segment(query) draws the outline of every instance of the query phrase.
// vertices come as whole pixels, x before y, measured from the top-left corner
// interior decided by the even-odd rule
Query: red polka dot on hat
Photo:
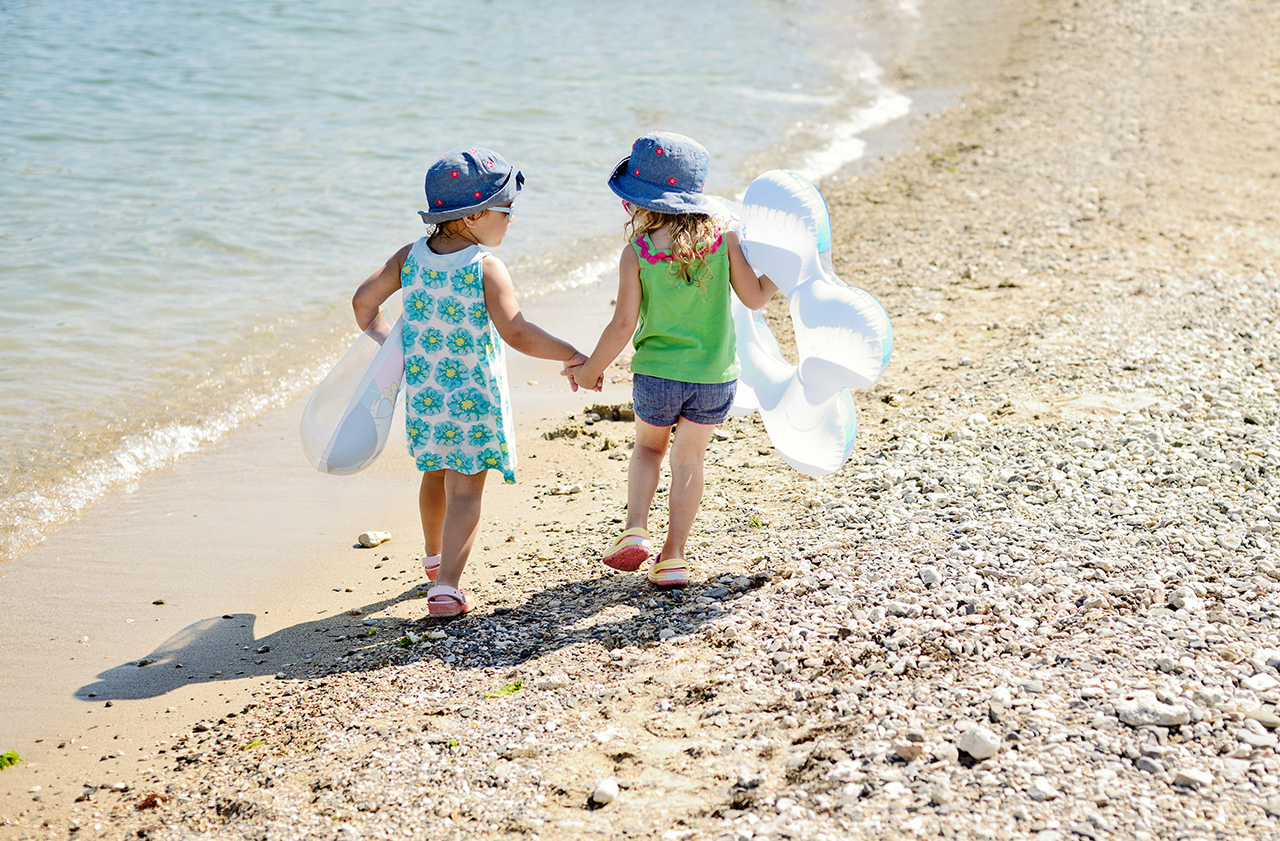
[[[656,155],[660,156],[664,154],[664,150],[660,147],[658,147],[655,152]]]
[[[474,195],[474,198],[479,199],[481,198],[481,193],[480,191],[476,191],[473,195]]]
[[[675,185],[677,183],[677,179],[673,176],[668,179],[668,183],[671,185]]]
[[[458,178],[460,173],[456,170],[455,170],[451,172],[451,177],[454,178]]]

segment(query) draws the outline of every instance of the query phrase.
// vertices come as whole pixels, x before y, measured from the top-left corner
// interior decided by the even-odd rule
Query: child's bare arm
[[[633,336],[639,316],[641,297],[641,286],[639,276],[639,261],[633,248],[628,247],[623,249],[619,264],[619,288],[613,317],[603,331],[592,354],[584,364],[572,372],[572,377],[580,388],[594,389],[600,382],[604,371],[617,357]]]
[[[574,347],[525,319],[520,309],[510,276],[504,264],[495,257],[487,256],[483,264],[483,279],[485,302],[490,318],[502,339],[512,348],[532,357],[567,362],[580,355]]]
[[[757,276],[747,261],[736,234],[730,230],[724,236],[729,247],[730,279],[731,284],[740,301],[750,309],[759,310],[779,289],[765,274]]]
[[[360,285],[353,296],[352,305],[357,323],[361,330],[368,330],[373,324],[384,301],[400,288],[401,284],[400,276],[404,261],[413,245],[409,244],[398,250],[383,266]],[[384,329],[389,332],[391,325],[387,324]]]

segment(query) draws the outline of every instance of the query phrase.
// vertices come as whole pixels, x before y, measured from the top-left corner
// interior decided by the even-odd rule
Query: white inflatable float
[[[301,421],[301,441],[308,461],[321,472],[338,475],[348,475],[362,470],[374,461],[385,445],[389,435],[396,402],[403,380],[404,367],[400,295],[390,298],[371,328],[360,336],[320,384],[307,403]]]
[[[788,361],[762,316],[733,300],[738,355],[741,369],[735,415],[759,411],[772,443],[788,464],[806,475],[821,476],[839,469],[850,456],[857,433],[856,410],[850,389],[871,386],[888,366],[892,350],[892,327],[886,311],[869,293],[841,282],[832,267],[830,221],[825,201],[811,182],[791,171],[771,170],[754,180],[745,194],[739,216],[741,241],[749,263],[758,274],[768,275],[788,300],[798,354],[798,364]]]
[[[812,184],[797,173],[775,169],[760,176],[748,188],[739,212],[740,238],[752,269],[774,281],[788,300],[798,352],[798,363],[789,362],[762,316],[732,299],[741,373],[734,414],[760,413],[774,446],[788,464],[806,475],[821,476],[841,468],[851,453],[857,433],[856,411],[850,389],[871,386],[887,368],[892,350],[892,329],[886,312],[870,294],[842,282],[832,270],[830,221],[824,199]],[[373,330],[362,334],[317,388],[305,408],[301,424],[302,445],[310,463],[320,471],[341,476],[360,471],[373,462],[386,444],[404,371],[399,295],[389,300],[377,324],[396,323],[386,335]],[[735,215],[731,204],[723,200],[727,215]]]

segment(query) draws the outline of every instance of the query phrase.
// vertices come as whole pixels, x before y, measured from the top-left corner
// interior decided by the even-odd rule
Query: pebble
[[[370,548],[375,547],[392,539],[392,535],[388,532],[384,531],[367,531],[361,533],[357,539],[357,543],[364,548]]]
[[[618,783],[615,779],[610,777],[599,781],[595,787],[591,795],[591,800],[598,805],[604,806],[614,802],[619,798],[620,792],[620,788]]]
[[[983,760],[994,756],[1001,748],[1001,738],[985,727],[975,726],[964,731],[956,742],[957,748],[977,760]]]

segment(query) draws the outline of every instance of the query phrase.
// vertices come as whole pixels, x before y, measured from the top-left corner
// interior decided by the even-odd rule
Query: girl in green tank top
[[[766,276],[757,276],[748,265],[737,236],[714,219],[704,189],[709,166],[709,153],[692,139],[674,133],[655,132],[636,139],[630,155],[616,166],[608,183],[631,216],[627,224],[628,245],[621,252],[616,310],[586,363],[566,371],[580,388],[600,389],[605,369],[615,360],[630,339],[636,349],[631,363],[637,437],[628,471],[627,527],[601,559],[612,569],[635,571],[648,562],[648,581],[661,588],[687,585],[690,565],[684,550],[702,497],[704,455],[715,427],[725,419],[732,403],[738,371],[730,298],[731,291],[748,307],[759,310],[778,289]],[[668,448],[671,468],[668,527],[660,551],[654,556],[647,520]]]

